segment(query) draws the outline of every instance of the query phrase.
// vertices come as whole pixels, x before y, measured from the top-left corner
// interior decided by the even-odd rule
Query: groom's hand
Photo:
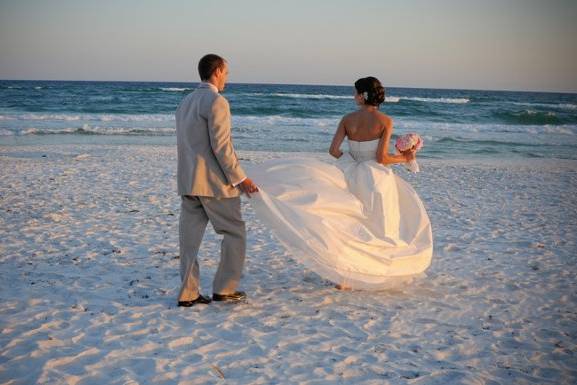
[[[249,198],[251,197],[250,193],[255,193],[259,191],[257,186],[253,183],[251,179],[247,178],[242,182],[241,182],[238,186],[242,192],[246,194]]]

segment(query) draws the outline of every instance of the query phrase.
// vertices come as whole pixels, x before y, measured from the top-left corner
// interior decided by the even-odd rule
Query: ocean
[[[400,88],[386,88],[386,101],[380,108],[394,119],[395,135],[416,131],[424,138],[425,145],[418,156],[426,158],[540,158],[577,159],[577,94],[555,93]],[[74,144],[176,144],[174,112],[182,98],[196,87],[197,83],[36,81],[0,81],[0,145],[14,146],[33,144],[69,143]],[[244,84],[229,84],[223,94],[231,103],[234,145],[240,150],[306,152],[323,152],[327,150],[340,118],[355,109],[352,86]]]

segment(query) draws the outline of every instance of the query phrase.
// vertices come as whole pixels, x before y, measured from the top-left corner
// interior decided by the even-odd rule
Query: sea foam
[[[417,97],[400,97],[401,100],[405,100],[421,102],[439,103],[456,104],[465,104],[470,102],[470,99],[466,98],[439,98]]]
[[[151,121],[153,122],[174,121],[174,114],[108,114],[52,114],[30,113],[22,113],[20,114],[8,114],[0,115],[0,120],[13,120],[36,121],[104,121],[108,122],[119,121]]]
[[[549,108],[558,109],[576,110],[577,108],[577,104],[567,103],[541,103],[521,102],[511,102],[510,104],[522,106]]]
[[[544,134],[577,135],[577,125],[527,125],[505,124],[491,124],[469,123],[455,123],[416,121],[397,119],[395,122],[395,127],[402,130],[410,130],[418,132],[422,131],[431,132],[439,131],[464,132],[487,133],[511,133]]]
[[[320,94],[311,94],[289,93],[272,93],[268,94],[262,93],[246,93],[242,94],[237,94],[234,96],[244,95],[244,96],[275,97],[305,99],[321,99],[352,100],[354,95],[342,95]],[[387,96],[385,99],[386,102],[397,103],[403,100],[422,102],[439,103],[462,104],[470,103],[470,99],[466,98],[435,98],[415,97],[393,96]]]
[[[182,92],[192,90],[194,90],[194,88],[189,88],[171,87],[161,87],[160,89],[161,91],[172,92]]]

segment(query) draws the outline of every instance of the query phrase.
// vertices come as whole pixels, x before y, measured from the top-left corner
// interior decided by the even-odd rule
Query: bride
[[[343,117],[332,140],[329,153],[338,160],[331,164],[312,159],[276,159],[254,166],[250,172],[260,191],[251,202],[259,219],[270,228],[296,259],[313,271],[335,283],[338,289],[383,289],[408,281],[424,272],[430,264],[432,256],[432,234],[430,221],[421,200],[410,185],[392,171],[389,165],[409,162],[415,158],[414,150],[397,155],[389,154],[389,144],[393,130],[392,119],[377,109],[385,101],[384,89],[377,78],[367,77],[355,81],[355,100],[360,109]],[[349,150],[343,153],[341,146],[346,138]]]

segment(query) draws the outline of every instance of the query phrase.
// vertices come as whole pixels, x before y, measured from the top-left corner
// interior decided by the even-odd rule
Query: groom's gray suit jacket
[[[179,195],[186,195],[225,198],[236,197],[240,195],[239,189],[233,186],[237,184],[246,177],[240,165],[231,140],[231,130],[230,109],[227,100],[217,92],[215,87],[206,83],[201,83],[197,89],[185,97],[177,109],[176,115],[177,154],[178,160],[177,173],[178,191]]]

